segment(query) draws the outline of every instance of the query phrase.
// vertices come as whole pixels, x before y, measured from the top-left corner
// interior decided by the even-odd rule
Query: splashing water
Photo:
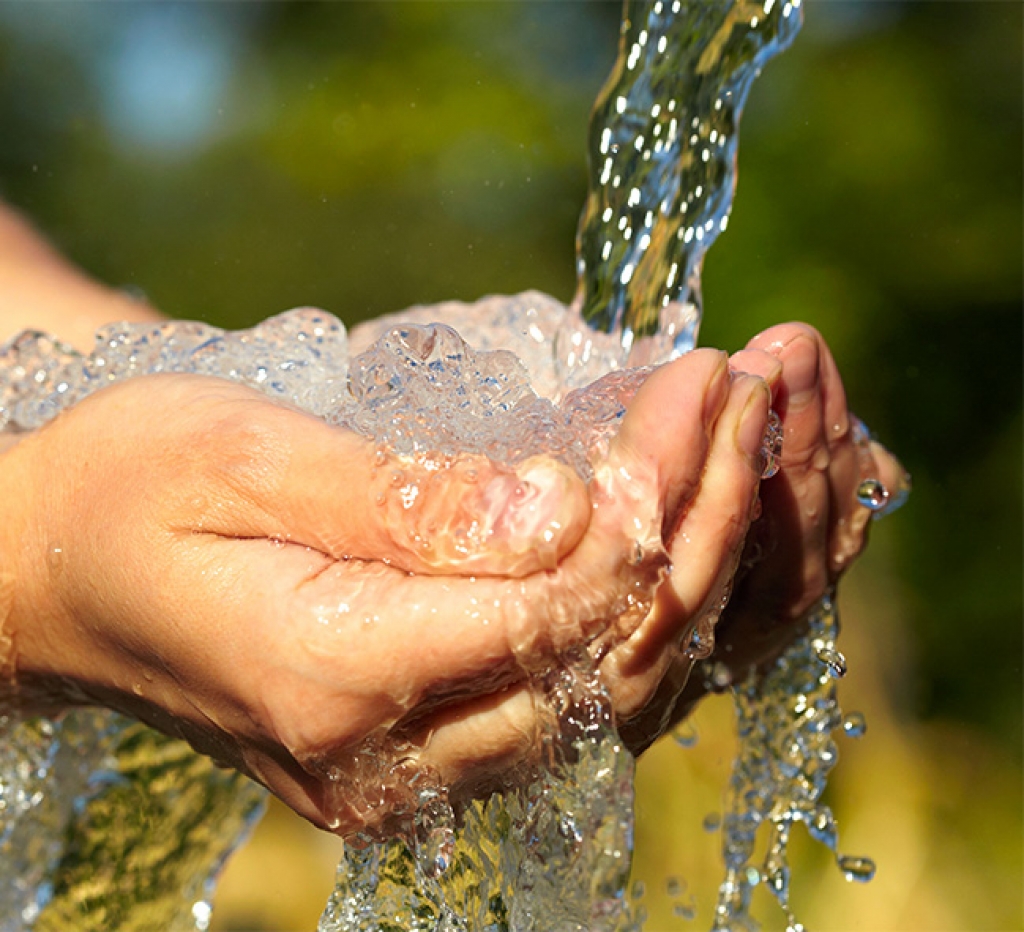
[[[811,836],[837,854],[838,830],[831,809],[820,802],[830,772],[837,760],[837,749],[831,735],[843,722],[836,695],[838,618],[832,597],[826,597],[810,616],[808,630],[784,652],[763,679],[752,678],[734,689],[740,746],[732,768],[722,829],[726,876],[720,890],[713,925],[714,930],[750,930],[758,928],[750,916],[751,895],[756,886],[763,883],[776,898],[787,916],[787,932],[800,932],[804,929],[789,909],[790,873],[787,854],[793,824],[802,822]],[[869,879],[875,868],[869,859],[837,855],[837,863],[848,878]],[[762,826],[768,833],[766,855],[754,865],[754,845]],[[863,728],[862,716],[853,721]]]
[[[478,450],[510,463],[541,450],[557,456],[588,479],[591,459],[605,449],[643,375],[622,367],[660,363],[693,347],[701,314],[700,267],[705,250],[726,225],[734,186],[738,120],[749,87],[766,60],[790,41],[799,27],[798,2],[736,0],[713,4],[658,1],[626,7],[619,60],[597,106],[591,130],[591,184],[578,235],[579,290],[572,309],[539,294],[418,308],[365,327],[350,337],[330,314],[294,311],[237,334],[188,323],[105,328],[88,358],[41,334],[23,334],[0,358],[0,430],[32,430],[99,387],[145,373],[185,371],[232,379],[375,438],[396,453]],[[625,895],[632,847],[632,759],[622,750],[604,690],[585,651],[530,675],[543,726],[543,766],[519,773],[503,791],[455,813],[442,787],[427,776],[416,787],[418,809],[401,839],[358,838],[348,845],[320,930],[633,930],[643,923]],[[223,773],[182,744],[111,713],[83,710],[54,721],[1,718],[0,799],[0,929],[206,929],[209,894],[218,868],[259,812],[263,793],[239,775]],[[789,911],[786,847],[794,821],[836,852],[835,820],[819,799],[836,754],[829,734],[842,723],[834,688],[846,662],[835,648],[836,612],[828,599],[813,616],[808,634],[789,649],[762,683],[736,686],[740,747],[720,825],[727,872],[714,918],[715,929],[751,929],[751,890],[764,882],[780,901],[793,931],[801,928]],[[381,786],[393,748],[365,747],[367,798]],[[867,858],[841,856],[837,864],[850,879],[868,880],[875,869]],[[766,824],[771,838],[764,862],[751,864],[754,836]],[[714,623],[707,622],[690,650],[710,653]],[[768,464],[778,458],[778,428],[765,440]],[[456,385],[469,405],[442,406]],[[852,736],[864,730],[854,712],[842,727]],[[866,505],[883,498],[884,490],[863,488]],[[693,918],[692,900],[679,901],[679,918]],[[676,739],[687,746],[697,738],[683,726]],[[456,329],[418,328],[436,320]]]
[[[207,929],[213,886],[221,866],[262,812],[264,793],[238,774],[221,770],[182,741],[173,740],[121,716],[100,710],[79,710],[54,721],[0,716],[0,926],[3,932],[82,930],[89,932],[160,929],[175,932]]]

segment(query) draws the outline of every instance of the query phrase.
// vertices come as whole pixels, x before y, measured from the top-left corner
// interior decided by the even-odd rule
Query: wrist
[[[10,710],[28,714],[58,711],[71,703],[61,698],[68,685],[50,662],[64,654],[63,645],[53,644],[54,650],[46,650],[55,617],[57,601],[49,593],[45,552],[38,539],[38,522],[34,520],[33,511],[38,486],[27,455],[39,440],[36,431],[0,434],[0,714]]]
[[[87,353],[91,349],[95,331],[106,324],[120,321],[159,322],[165,318],[154,308],[120,290],[106,286],[89,277],[62,256],[15,210],[0,203],[0,344],[25,330],[43,331]]]
[[[13,451],[20,438],[18,434],[0,434],[0,714],[17,702],[17,637],[14,625],[14,608],[20,574],[17,557],[17,541],[20,535],[20,521],[16,514],[22,490],[18,490],[18,484],[13,478]]]

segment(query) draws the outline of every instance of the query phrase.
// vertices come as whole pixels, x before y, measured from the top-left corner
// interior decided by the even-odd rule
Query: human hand
[[[809,611],[829,591],[864,548],[873,511],[858,501],[857,489],[865,479],[877,479],[888,493],[885,507],[895,507],[909,490],[909,479],[897,459],[877,442],[871,441],[849,411],[838,368],[822,336],[809,325],[791,323],[775,326],[753,338],[744,350],[734,354],[729,364],[736,370],[762,376],[772,389],[773,408],[780,417],[783,440],[778,474],[761,485],[761,516],[752,524],[728,602],[715,629],[715,648],[710,662],[723,665],[733,682],[772,661],[798,633]],[[667,721],[679,721],[707,691],[729,684],[708,682],[702,675],[688,680]],[[635,745],[647,746],[651,729],[636,735]],[[670,689],[660,698],[664,705]]]
[[[514,475],[485,461],[460,458],[434,474],[408,463],[381,462],[373,444],[227,382],[190,376],[147,376],[104,389],[18,445],[0,460],[5,518],[0,536],[5,572],[14,580],[8,629],[15,639],[20,700],[39,709],[93,701],[133,714],[258,779],[311,821],[344,833],[361,828],[372,814],[337,797],[337,778],[359,780],[364,761],[355,753],[368,738],[401,733],[408,755],[452,784],[468,784],[533,740],[532,706],[523,700],[523,668],[594,636],[607,619],[624,613],[623,625],[639,622],[623,609],[660,571],[663,516],[676,514],[697,491],[711,436],[761,435],[768,395],[740,416],[761,383],[749,378],[743,392],[728,383],[721,354],[699,353],[655,375],[642,390],[591,491],[593,507],[576,475],[550,461],[527,461]],[[688,399],[665,424],[665,401],[682,392]],[[502,723],[477,744],[465,741],[488,720]],[[407,509],[401,492],[414,484],[421,494]],[[754,480],[741,507],[749,512]]]

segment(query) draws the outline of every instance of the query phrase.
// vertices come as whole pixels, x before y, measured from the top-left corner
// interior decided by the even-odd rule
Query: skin
[[[793,635],[803,614],[863,546],[868,513],[853,501],[860,475],[895,476],[899,465],[881,450],[853,444],[839,377],[821,337],[799,324],[769,330],[730,362],[720,351],[698,350],[654,372],[633,399],[619,434],[588,487],[561,464],[539,457],[510,470],[477,458],[457,458],[434,470],[380,456],[371,443],[235,384],[197,376],[147,376],[105,388],[35,433],[4,438],[0,461],[0,628],[12,647],[0,699],[33,712],[93,702],[128,712],[255,778],[311,822],[344,835],[375,828],[403,803],[397,794],[380,803],[368,797],[382,778],[363,749],[371,741],[388,765],[436,774],[459,796],[479,791],[536,748],[537,717],[525,677],[565,651],[590,644],[629,746],[641,751],[700,697],[687,681],[692,661],[682,649],[698,619],[717,613],[741,566],[732,601],[721,621],[720,649],[738,672],[771,656]],[[3,322],[11,332],[27,317],[86,347],[85,333],[114,318],[159,319],[156,311],[105,290],[66,264],[15,217],[0,218],[0,258],[0,285],[18,292],[19,316]],[[765,485],[759,505],[760,449],[771,402],[782,416],[786,445],[782,473]],[[748,536],[759,510],[752,541],[771,536],[775,549],[758,562]],[[395,474],[422,493],[408,509],[396,491]],[[61,293],[77,297],[62,326]]]

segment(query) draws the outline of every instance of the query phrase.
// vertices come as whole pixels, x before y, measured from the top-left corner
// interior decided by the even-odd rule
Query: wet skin
[[[750,528],[735,576],[730,599],[715,630],[716,646],[710,662],[724,664],[733,678],[739,680],[769,663],[797,635],[808,611],[830,590],[866,545],[872,512],[857,501],[856,488],[864,478],[879,479],[894,501],[909,488],[909,478],[898,460],[878,443],[860,438],[849,410],[838,368],[824,339],[813,327],[799,323],[786,323],[759,334],[729,360],[733,368],[762,376],[771,387],[773,408],[781,418],[783,437],[779,473],[760,487],[761,514]],[[652,717],[671,708],[662,724],[668,726],[682,719],[712,686],[703,676],[691,676],[684,658],[667,674],[647,711],[634,721],[622,724],[623,736],[636,752],[647,747],[658,728]]]
[[[358,748],[367,739],[400,739],[409,767],[431,769],[459,791],[472,792],[534,747],[537,721],[525,675],[572,645],[593,645],[628,742],[637,750],[649,744],[697,695],[685,686],[691,662],[681,649],[698,619],[717,609],[732,582],[755,514],[770,390],[787,432],[782,474],[765,485],[762,527],[772,527],[777,549],[743,574],[721,626],[739,666],[760,662],[787,641],[803,613],[862,545],[867,515],[853,500],[857,478],[868,473],[889,482],[895,463],[872,447],[871,462],[850,441],[841,386],[821,339],[806,329],[775,328],[728,364],[724,354],[701,349],[659,370],[643,385],[589,488],[560,464],[536,457],[514,472],[464,457],[427,469],[381,457],[371,443],[228,382],[191,376],[146,376],[103,390],[0,456],[0,494],[11,504],[0,538],[11,603],[4,630],[13,637],[17,679],[6,700],[40,710],[94,701],[133,714],[256,778],[309,820],[345,835],[382,816],[360,805]],[[420,492],[411,508],[400,494],[411,482]]]

